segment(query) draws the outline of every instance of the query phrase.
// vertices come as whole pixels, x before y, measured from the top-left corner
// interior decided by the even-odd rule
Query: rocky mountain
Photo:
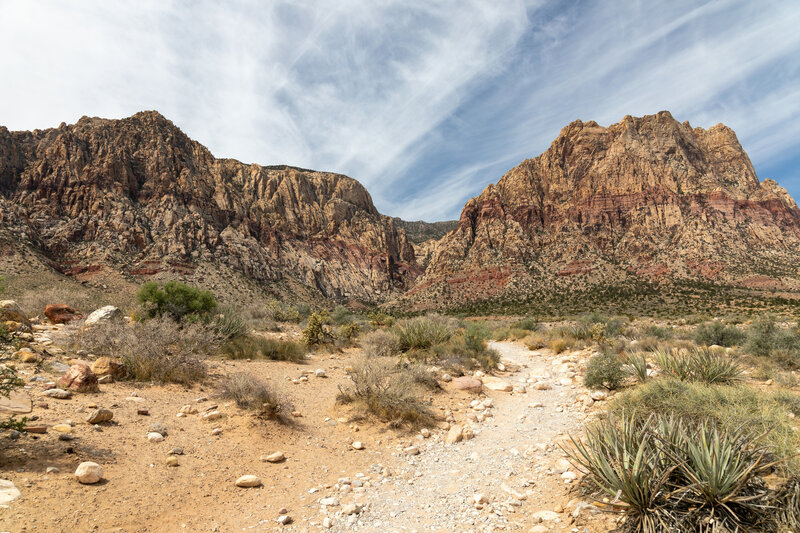
[[[72,277],[111,272],[138,282],[157,275],[195,279],[199,276],[234,273],[260,283],[288,281],[329,298],[379,302],[394,292],[405,289],[419,272],[411,244],[392,219],[378,213],[366,188],[347,176],[283,166],[269,167],[217,158],[157,112],[142,112],[120,121],[83,117],[75,124],[44,130],[13,132],[0,127],[0,260],[34,250],[37,260]]]
[[[422,221],[407,221],[397,217],[393,217],[393,221],[397,227],[404,230],[409,241],[415,245],[422,244],[431,240],[438,240],[451,231],[458,227],[458,220],[430,222]]]
[[[697,283],[793,291],[800,289],[800,211],[788,193],[771,179],[760,182],[749,159],[732,130],[721,124],[706,130],[678,122],[666,111],[640,118],[627,116],[620,122],[604,128],[593,122],[574,121],[563,129],[547,151],[535,158],[524,161],[465,205],[456,229],[436,244],[425,272],[402,300],[402,304],[420,307],[448,306],[484,300],[535,300],[566,293],[575,294],[605,287],[646,285],[660,287]]]

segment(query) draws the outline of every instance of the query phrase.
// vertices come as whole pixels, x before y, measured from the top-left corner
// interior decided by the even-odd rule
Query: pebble
[[[222,434],[223,432],[224,431],[220,428],[214,428],[211,433],[212,435],[217,436]]]
[[[277,522],[282,525],[286,525],[291,524],[293,520],[292,519],[289,515],[282,515],[277,518]]]
[[[47,397],[59,399],[68,399],[71,397],[71,393],[63,389],[57,388],[53,388],[43,392],[42,395]]]
[[[263,458],[264,461],[271,463],[278,463],[284,461],[286,458],[283,452],[278,451],[271,454]]]
[[[212,410],[202,415],[202,419],[206,421],[213,421],[221,418],[222,414],[220,412],[216,410]]]
[[[177,457],[173,455],[169,456],[166,460],[166,465],[171,467],[175,467],[179,466],[179,462]]]
[[[21,496],[21,493],[16,487],[12,481],[3,479],[0,479],[0,506],[5,506]]]
[[[146,435],[147,440],[151,442],[160,442],[164,441],[164,436],[160,433],[155,432],[151,432]]]
[[[324,369],[320,368],[319,368],[314,373],[316,377],[321,377],[323,378],[328,376],[326,376],[326,372]]]
[[[112,420],[114,415],[112,411],[108,409],[97,409],[90,413],[87,419],[87,423],[92,424],[96,424]]]
[[[353,449],[358,450],[363,450],[365,447],[361,441],[354,441],[351,445]]]
[[[149,431],[151,433],[157,433],[165,437],[167,436],[167,430],[165,426],[161,423],[159,422],[155,422],[150,426]]]

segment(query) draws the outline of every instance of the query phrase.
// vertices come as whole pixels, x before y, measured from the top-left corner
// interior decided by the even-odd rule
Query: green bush
[[[370,312],[367,316],[373,326],[381,327],[382,326],[392,326],[395,321],[394,317],[381,311]]]
[[[674,329],[667,327],[663,327],[655,325],[648,325],[644,330],[644,334],[649,337],[653,337],[660,340],[671,340],[674,336]]]
[[[336,336],[338,340],[342,341],[348,344],[354,341],[358,336],[361,332],[361,326],[354,322],[350,322],[342,325],[338,328]]]
[[[334,339],[333,335],[325,325],[329,318],[326,312],[322,311],[317,313],[312,313],[308,320],[307,326],[302,330],[302,340],[305,345],[310,346],[322,345],[332,343]]]
[[[300,323],[311,315],[311,309],[308,304],[302,303],[291,306],[277,300],[272,300],[266,303],[266,310],[269,318],[277,322],[283,322]]]
[[[764,443],[769,445],[777,458],[783,460],[794,459],[800,439],[791,425],[785,399],[781,399],[748,387],[739,385],[710,385],[699,382],[689,382],[672,379],[653,379],[616,397],[610,407],[610,412],[615,414],[634,413],[640,417],[646,418],[651,415],[670,415],[696,421],[707,419],[719,424],[720,428],[733,431],[745,427],[750,428],[755,435],[763,435]],[[793,462],[780,465],[793,473],[797,473],[797,466]]]
[[[234,338],[223,345],[220,351],[223,356],[229,359],[264,359],[299,362],[305,360],[305,348],[296,342],[268,338],[257,335],[247,335]]]
[[[596,389],[605,388],[611,390],[615,390],[620,387],[625,378],[625,373],[621,362],[617,355],[609,351],[605,350],[591,357],[587,366],[584,382],[587,388]]]
[[[537,321],[535,317],[526,317],[512,324],[512,328],[525,330],[529,332],[541,330],[541,324]]]
[[[427,349],[434,345],[447,342],[453,335],[456,329],[453,321],[437,315],[428,315],[430,316],[419,317],[403,320],[397,323],[395,328],[400,342],[400,346],[402,350],[420,349]]]
[[[715,321],[702,324],[696,328],[694,338],[698,344],[709,346],[716,345],[727,347],[738,345],[745,340],[746,334],[733,325],[726,325],[719,321]]]
[[[175,281],[168,281],[161,287],[155,282],[145,282],[137,293],[137,300],[142,307],[141,318],[168,317],[177,322],[209,321],[217,306],[216,300],[210,291],[206,291]]]

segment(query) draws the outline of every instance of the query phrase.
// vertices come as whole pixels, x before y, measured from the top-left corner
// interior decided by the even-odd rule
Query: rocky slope
[[[721,124],[706,130],[676,121],[668,112],[637,118],[629,116],[606,128],[594,122],[575,121],[564,128],[548,150],[536,158],[526,160],[465,205],[457,228],[437,243],[425,273],[403,299],[403,304],[427,307],[497,299],[536,299],[555,293],[643,281],[659,283],[696,281],[797,290],[800,253],[800,211],[788,193],[772,180],[760,181],[733,131]]]
[[[419,271],[411,244],[390,218],[379,214],[365,188],[347,176],[283,166],[268,167],[217,158],[157,112],[143,112],[119,121],[84,117],[75,124],[28,132],[13,132],[0,128],[0,256],[19,254],[24,246],[41,254],[55,269],[73,276],[112,271],[135,281],[159,274],[192,278],[197,273],[232,272],[263,283],[290,279],[330,298],[378,302],[394,291],[404,289]]]

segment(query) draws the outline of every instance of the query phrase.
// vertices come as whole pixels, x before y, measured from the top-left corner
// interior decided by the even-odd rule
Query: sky
[[[722,122],[734,129],[761,179],[773,178],[800,199],[800,1],[719,1],[376,0],[218,1],[0,0],[0,123],[13,131],[52,127],[87,116],[118,118],[155,108],[216,155],[259,164],[285,164],[346,174],[365,184],[380,212],[413,220],[457,219],[464,203],[517,164],[546,150],[563,126],[577,119],[608,125],[627,115],[641,116],[668,109],[676,119],[706,128]]]

